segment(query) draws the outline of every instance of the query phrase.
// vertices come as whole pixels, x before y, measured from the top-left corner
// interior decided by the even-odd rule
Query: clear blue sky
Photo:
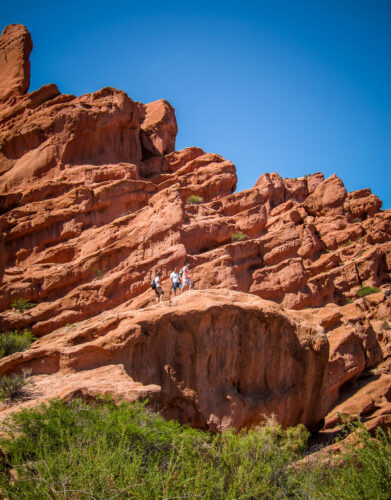
[[[276,171],[283,177],[297,177],[320,170],[327,176],[335,172],[342,178],[348,190],[370,187],[384,202],[383,208],[391,208],[391,0],[325,0],[193,1],[72,1],[64,2],[20,0],[16,2],[2,2],[0,13],[1,28],[10,23],[24,23],[32,33],[33,41],[31,91],[51,81],[57,84],[61,92],[79,95],[107,86],[113,86],[126,91],[131,98],[144,102],[165,98],[175,107],[179,128],[176,147],[198,146],[209,152],[215,152],[234,162],[237,168],[240,190],[251,187],[262,173]]]

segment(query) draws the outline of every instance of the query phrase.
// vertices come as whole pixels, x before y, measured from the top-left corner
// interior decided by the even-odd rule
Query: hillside
[[[0,37],[0,280],[0,331],[29,329],[39,339],[29,350],[0,360],[0,375],[32,369],[30,398],[19,406],[28,406],[57,395],[66,398],[79,394],[87,398],[106,392],[120,399],[133,400],[146,397],[168,417],[213,430],[256,425],[273,412],[284,427],[302,422],[311,428],[332,428],[339,423],[335,408],[347,414],[362,414],[369,427],[391,423],[391,210],[381,211],[382,201],[368,189],[348,193],[336,174],[325,180],[320,171],[299,179],[283,179],[276,173],[262,173],[252,189],[236,193],[236,168],[230,161],[196,147],[175,151],[177,124],[173,107],[165,99],[145,104],[134,101],[120,90],[109,88],[81,96],[63,95],[53,83],[28,94],[32,40],[25,26],[11,24]],[[188,262],[196,289],[169,300],[169,273]],[[149,282],[159,268],[166,299],[158,306]],[[20,313],[13,305],[22,298],[37,305]],[[362,287],[378,288],[377,293],[360,297]],[[199,196],[198,204],[188,203],[189,196]],[[16,408],[3,407],[3,416]]]

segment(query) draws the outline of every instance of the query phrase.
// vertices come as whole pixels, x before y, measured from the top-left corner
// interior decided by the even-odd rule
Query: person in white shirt
[[[156,296],[156,302],[157,304],[163,300],[164,292],[161,286],[160,279],[160,273],[158,272],[157,271],[155,277],[151,283],[152,290],[153,289],[154,289]]]
[[[182,281],[183,280],[182,284],[182,288],[181,292],[182,294],[186,286],[190,287],[189,288],[189,291],[193,286],[193,282],[190,276],[190,272],[188,264],[183,267]]]
[[[170,278],[172,282],[172,289],[175,295],[178,288],[181,289],[181,283],[179,274],[177,269],[176,267],[170,275]]]

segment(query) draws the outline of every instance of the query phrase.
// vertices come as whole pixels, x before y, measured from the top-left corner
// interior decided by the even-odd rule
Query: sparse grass
[[[364,255],[362,254],[366,251],[365,250],[361,250],[357,253],[357,257],[360,257],[362,255]]]
[[[380,290],[382,289],[368,286],[364,286],[363,288],[362,286],[358,292],[358,296],[360,297],[364,297],[374,293],[378,293],[382,291]]]
[[[349,246],[352,244],[352,241],[349,240],[343,244],[344,247],[348,247]]]
[[[16,352],[23,351],[29,348],[36,338],[32,334],[30,330],[24,329],[23,332],[19,332],[16,330],[3,333],[0,333],[0,358],[8,356]]]
[[[203,198],[199,196],[195,195],[192,195],[188,197],[186,201],[187,204],[192,204],[194,205],[203,203]]]
[[[30,302],[28,302],[30,301],[21,297],[12,302],[11,307],[16,309],[21,313],[23,313],[25,309],[30,309],[36,306],[38,304]]]
[[[27,378],[31,375],[31,371],[25,369],[22,375],[17,374],[5,375],[0,378],[0,400],[13,401],[25,395],[25,389],[28,384]]]
[[[247,239],[247,235],[244,233],[242,232],[232,233],[232,241],[235,242],[242,241],[246,239]]]
[[[358,218],[354,218],[356,219],[353,219],[353,223],[358,223],[362,222],[362,219]]]

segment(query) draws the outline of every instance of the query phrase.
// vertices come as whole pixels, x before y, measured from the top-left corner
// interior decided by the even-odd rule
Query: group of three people
[[[175,296],[179,288],[182,294],[184,290],[187,286],[190,290],[192,288],[193,284],[190,274],[190,270],[188,265],[186,265],[181,269],[175,268],[170,275],[172,286],[172,290]],[[152,289],[154,289],[156,296],[156,302],[158,303],[163,300],[164,292],[160,280],[160,272],[156,272],[156,275],[151,284]]]

